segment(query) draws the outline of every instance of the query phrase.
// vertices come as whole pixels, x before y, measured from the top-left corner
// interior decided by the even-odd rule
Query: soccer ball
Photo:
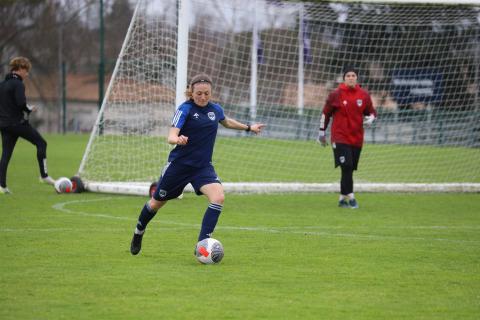
[[[61,177],[57,179],[54,184],[54,187],[57,193],[68,193],[72,191],[72,184],[71,180],[65,177]]]
[[[207,238],[202,240],[197,243],[195,251],[195,255],[198,261],[204,264],[215,264],[220,262],[223,258],[224,254],[224,250],[222,244],[218,240],[211,238]]]

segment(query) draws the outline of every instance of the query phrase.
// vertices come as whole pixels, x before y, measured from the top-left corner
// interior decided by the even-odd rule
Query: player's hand
[[[319,133],[317,138],[317,142],[321,144],[324,147],[326,147],[328,144],[325,130],[319,130]]]
[[[34,112],[38,110],[38,107],[34,105],[27,104],[26,108],[27,106],[27,108],[30,112]]]
[[[376,119],[374,115],[373,114],[369,114],[371,115],[365,116],[364,121],[363,123],[365,127],[370,128],[375,120]]]
[[[176,144],[179,145],[186,145],[188,141],[188,137],[184,136],[185,135],[182,135],[178,136],[178,139]]]
[[[251,131],[255,133],[255,134],[259,134],[266,125],[261,123],[259,123],[251,125],[250,130]]]

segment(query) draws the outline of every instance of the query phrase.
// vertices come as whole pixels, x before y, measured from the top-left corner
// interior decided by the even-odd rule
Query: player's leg
[[[192,182],[192,185],[198,195],[203,194],[208,198],[209,204],[204,214],[198,240],[200,241],[211,236],[217,224],[218,220],[223,208],[224,199],[225,199],[223,186],[215,172],[213,166],[202,169],[201,174],[197,175]]]
[[[135,231],[135,234],[143,234],[148,224],[154,217],[160,208],[164,206],[166,204],[167,200],[163,201],[159,201],[152,197],[149,201],[146,202],[141,211],[138,219]]]
[[[130,251],[132,255],[137,255],[141,249],[143,236],[146,228],[148,224],[154,217],[160,208],[165,205],[167,201],[160,201],[156,200],[152,197],[149,201],[146,202],[140,213],[134,233],[131,243],[130,247]]]
[[[341,168],[341,194],[349,198],[347,207],[354,207],[354,203],[352,203],[357,201],[354,199],[353,188],[353,169],[351,165],[342,165]],[[346,202],[346,199],[343,201]],[[358,205],[355,206],[358,207]]]
[[[25,123],[15,127],[18,135],[31,143],[36,147],[37,153],[36,155],[40,173],[40,177],[42,181],[50,184],[54,184],[54,180],[48,175],[47,168],[47,143],[37,130],[27,123]]]
[[[2,154],[0,162],[0,192],[6,194],[11,193],[7,186],[6,181],[7,171],[8,165],[14,150],[18,137],[17,135],[11,132],[7,128],[1,129],[2,141]]]
[[[148,224],[155,216],[159,209],[165,205],[168,200],[178,197],[182,193],[184,188],[188,182],[189,177],[189,173],[182,170],[182,166],[177,166],[169,163],[164,168],[156,189],[152,197],[143,207],[140,213],[131,243],[130,248],[131,254],[135,255],[140,252],[144,233]]]
[[[211,237],[212,234],[217,224],[220,215],[223,208],[224,199],[224,195],[223,186],[219,183],[211,183],[201,187],[200,190],[209,200],[209,204],[204,214],[202,222],[201,229],[199,234],[198,241]]]
[[[348,177],[349,175],[346,168],[346,164],[349,158],[348,153],[348,149],[347,145],[343,144],[339,144],[333,143],[332,145],[334,157],[335,167],[340,166],[341,170],[340,185],[340,193],[339,197],[338,206],[342,208],[349,208],[348,197]]]
[[[353,171],[357,170],[361,152],[362,148],[352,146],[351,148],[350,146],[351,165],[352,171],[351,175],[352,177],[351,185],[351,189],[347,190],[350,192],[348,193],[349,199],[349,204],[352,209],[356,209],[359,208],[358,202],[355,197],[354,192]]]

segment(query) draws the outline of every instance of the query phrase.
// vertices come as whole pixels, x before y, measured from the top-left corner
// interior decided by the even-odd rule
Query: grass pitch
[[[282,140],[250,135],[246,136],[240,131],[236,137],[218,137],[213,155],[214,168],[224,182],[293,182],[322,183],[339,182],[339,170],[333,170],[334,164],[331,146],[323,148],[315,140]],[[455,147],[450,146],[407,145],[373,144],[369,143],[364,145],[358,171],[355,172],[355,181],[366,183],[456,183],[460,182],[480,184],[480,148]],[[106,134],[96,137],[81,175],[92,181],[156,181],[172,147],[166,143],[165,137],[148,137],[140,135],[119,135]],[[150,157],[144,157],[147,149]]]
[[[56,195],[52,187],[39,183],[34,147],[20,140],[9,167],[9,187],[15,193],[10,196],[0,195],[0,240],[1,244],[0,285],[0,319],[181,319],[204,318],[227,319],[478,319],[480,311],[480,196],[475,194],[358,194],[360,210],[336,208],[336,194],[261,195],[249,196],[228,194],[215,235],[225,246],[225,259],[218,265],[208,266],[197,264],[193,251],[206,203],[205,198],[187,194],[183,200],[175,200],[166,205],[148,227],[140,256],[130,256],[129,244],[138,214],[147,198],[84,193]],[[46,136],[49,143],[49,171],[55,177],[73,175],[77,169],[87,141],[87,136]]]

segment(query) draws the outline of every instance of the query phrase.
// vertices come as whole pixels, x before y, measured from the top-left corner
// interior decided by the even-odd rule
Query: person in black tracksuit
[[[6,183],[7,168],[17,141],[19,137],[23,138],[35,145],[37,150],[37,158],[40,171],[41,181],[51,184],[55,181],[48,175],[46,157],[47,143],[35,128],[30,125],[26,116],[37,109],[26,104],[25,87],[22,79],[27,78],[31,67],[31,63],[27,58],[21,57],[16,57],[11,60],[9,65],[11,72],[7,74],[4,81],[0,83],[0,128],[2,139],[2,154],[0,162],[0,193],[10,193]]]

